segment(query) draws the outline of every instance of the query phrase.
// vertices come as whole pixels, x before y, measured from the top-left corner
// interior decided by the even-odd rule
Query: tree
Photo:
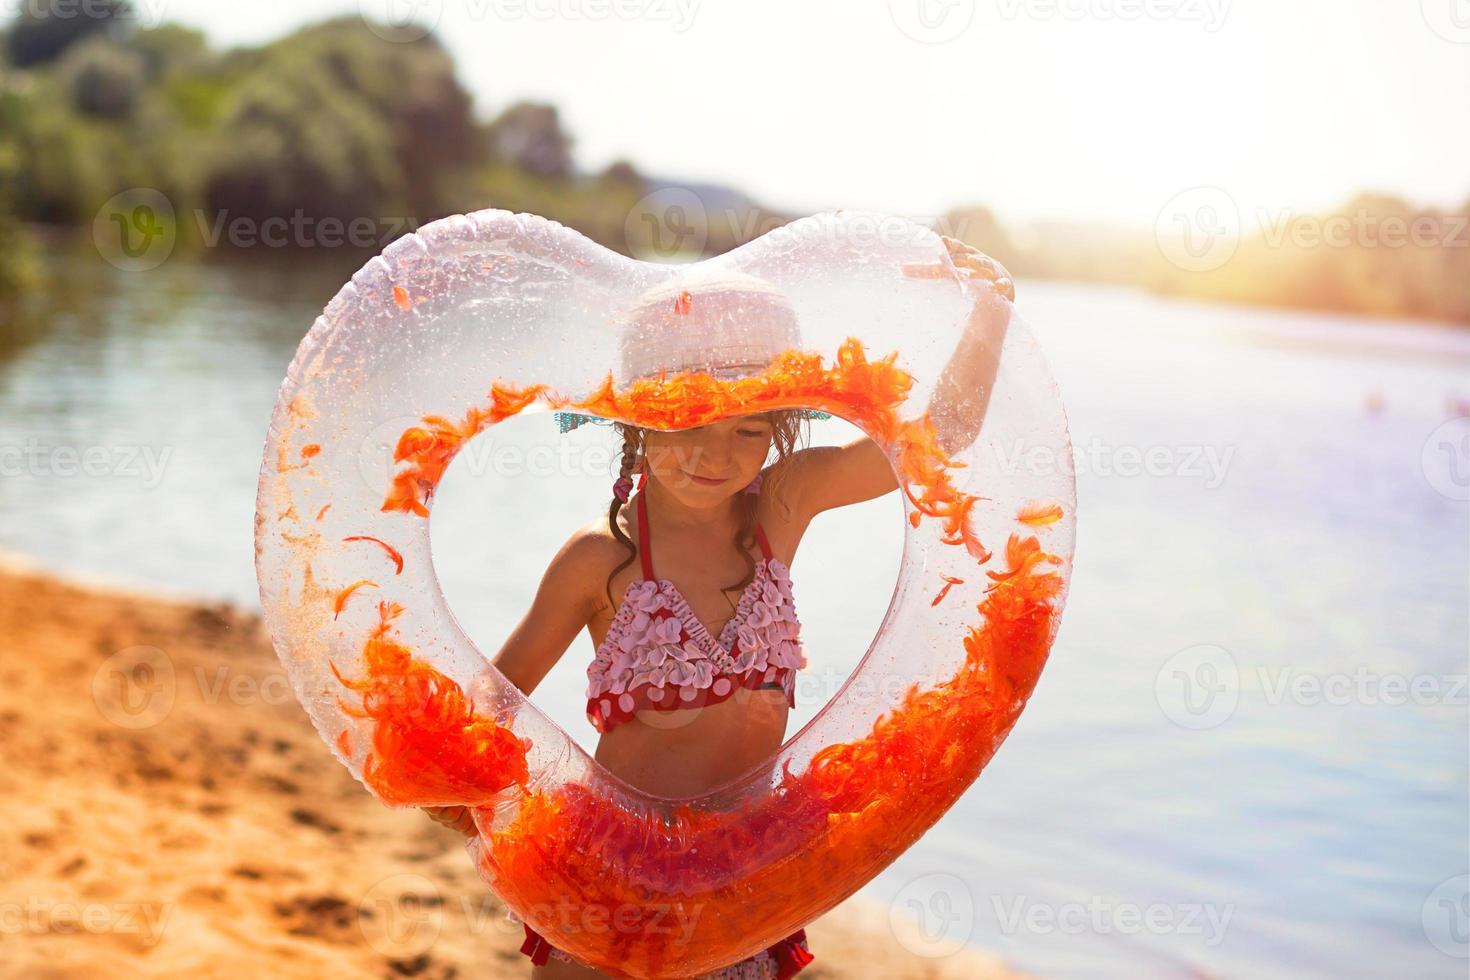
[[[471,114],[469,97],[456,80],[452,61],[432,36],[393,42],[365,29],[357,18],[342,18],[304,29],[259,51],[221,122],[221,142],[208,164],[203,193],[207,206],[254,218],[294,213],[343,218],[410,218],[423,222],[448,213],[450,203],[440,189],[449,173],[482,160],[485,152]]]
[[[61,77],[75,109],[82,114],[120,120],[131,114],[144,84],[146,68],[145,58],[137,52],[121,46],[101,36],[93,36],[73,46],[60,62]]]
[[[574,169],[570,151],[572,140],[562,129],[556,107],[548,104],[523,101],[509,107],[489,125],[488,132],[493,153],[500,159],[540,177],[563,178],[571,176]]]

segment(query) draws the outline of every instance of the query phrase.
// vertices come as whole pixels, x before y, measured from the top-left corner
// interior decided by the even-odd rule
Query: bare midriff
[[[633,718],[600,737],[594,756],[604,767],[634,787],[659,796],[684,797],[700,794],[726,783],[772,757],[784,742],[789,708],[787,694],[780,689],[740,690],[724,701],[698,708],[638,711]]]

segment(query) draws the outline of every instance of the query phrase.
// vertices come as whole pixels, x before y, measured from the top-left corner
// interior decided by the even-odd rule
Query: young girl
[[[612,423],[623,438],[621,467],[608,514],[577,529],[552,559],[529,610],[491,662],[529,696],[585,627],[595,647],[587,691],[589,719],[601,734],[594,758],[631,785],[666,798],[695,796],[740,776],[774,754],[785,740],[796,670],[805,665],[788,571],[808,523],[825,510],[874,498],[898,488],[895,475],[881,448],[866,436],[843,446],[795,448],[805,410],[779,410],[741,416],[671,433]],[[760,280],[729,275],[699,284],[676,329],[663,319],[672,299],[654,294],[634,309],[622,352],[625,381],[688,369],[728,378],[755,374],[782,350],[801,346],[794,313],[782,293]],[[982,291],[966,336],[945,371],[930,407],[943,441],[956,452],[974,441],[991,387],[1008,312],[993,297],[1012,294],[1004,270],[968,246],[946,239],[956,266],[995,285]],[[803,929],[709,978],[788,978],[812,960]],[[535,980],[602,977],[523,924]],[[465,807],[431,808],[433,818],[470,836],[476,832]],[[906,270],[915,275],[950,274],[937,266]],[[661,606],[675,611],[672,619],[649,618]]]

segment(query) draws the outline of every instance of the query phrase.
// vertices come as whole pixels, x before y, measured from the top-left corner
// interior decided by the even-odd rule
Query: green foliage
[[[72,46],[59,62],[60,77],[75,110],[85,115],[114,119],[124,119],[131,115],[142,90],[147,66],[143,55],[100,36],[92,36]]]
[[[13,195],[20,166],[20,154],[14,138],[15,124],[21,110],[21,100],[4,86],[4,78],[0,76],[0,312],[30,283],[34,272],[31,250],[24,228],[15,216]]]
[[[224,109],[221,129],[229,136],[212,144],[202,185],[206,207],[257,218],[303,211],[317,217],[409,217],[420,223],[456,209],[439,187],[448,173],[484,159],[484,145],[470,112],[470,99],[455,79],[452,61],[431,37],[401,41],[385,40],[351,17],[311,27],[262,49],[256,63],[246,71]]]
[[[416,227],[446,214],[496,207],[545,215],[625,254],[669,256],[670,240],[709,255],[731,249],[787,220],[726,187],[694,188],[709,214],[690,216],[663,206],[631,162],[617,161],[595,176],[580,176],[555,105],[515,102],[487,124],[477,124],[451,60],[437,40],[345,17],[319,23],[261,47],[212,52],[200,32],[171,24],[138,31],[123,0],[90,0],[90,5],[26,0],[0,47],[13,64],[0,74],[0,291],[14,293],[23,279],[24,221],[90,225],[105,201],[127,188],[151,188],[170,200],[184,236],[236,219],[327,218],[393,230]],[[938,229],[982,248],[1019,275],[1122,283],[1187,296],[1470,322],[1470,201],[1449,213],[1417,209],[1390,197],[1364,195],[1333,215],[1297,217],[1277,240],[1265,235],[1245,240],[1220,267],[1194,273],[1169,264],[1153,235],[1063,223],[1007,229],[984,207],[953,210]],[[1306,242],[1296,232],[1337,221],[1355,229],[1341,245]],[[1391,244],[1360,229],[1429,228],[1429,239]]]
[[[202,32],[172,24],[165,24],[154,28],[137,32],[130,40],[129,47],[143,59],[147,79],[152,82],[173,74],[206,71],[214,57],[208,49],[206,39]]]

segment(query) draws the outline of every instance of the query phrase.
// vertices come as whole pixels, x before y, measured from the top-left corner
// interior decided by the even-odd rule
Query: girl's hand
[[[447,807],[421,807],[430,818],[439,823],[470,837],[476,836],[478,832],[469,809],[464,806],[451,806]]]
[[[906,263],[903,267],[903,274],[917,278],[949,278],[957,275],[964,281],[981,281],[988,282],[993,293],[1013,302],[1015,298],[1014,284],[1007,270],[1000,264],[976,248],[956,239],[941,235],[954,268],[942,262],[924,263]]]

